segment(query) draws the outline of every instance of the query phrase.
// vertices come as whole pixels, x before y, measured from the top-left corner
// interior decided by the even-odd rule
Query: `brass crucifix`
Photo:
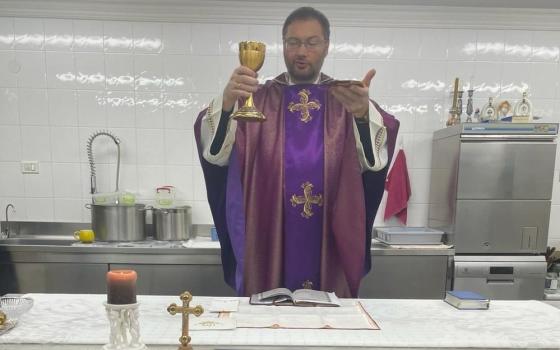
[[[303,188],[304,196],[297,196],[293,194],[290,200],[293,207],[303,204],[303,210],[301,214],[306,219],[310,218],[313,214],[312,208],[312,204],[315,204],[321,207],[323,203],[322,194],[316,195],[312,194],[313,185],[307,181],[300,186]]]
[[[305,123],[310,122],[312,118],[308,110],[314,109],[319,110],[321,106],[318,100],[309,101],[310,90],[303,89],[297,93],[300,97],[300,102],[298,103],[291,102],[287,105],[290,112],[301,111],[301,116],[300,120]]]
[[[302,285],[303,289],[307,289],[312,290],[313,288],[313,282],[309,281],[311,280],[306,280]]]
[[[171,315],[175,315],[177,313],[182,313],[182,335],[179,339],[181,345],[177,348],[180,350],[192,350],[193,348],[190,344],[191,338],[188,334],[189,328],[189,314],[193,314],[198,318],[205,310],[199,305],[193,308],[189,308],[189,304],[192,299],[192,293],[185,291],[179,296],[184,305],[179,306],[174,303],[168,306],[167,310]]]

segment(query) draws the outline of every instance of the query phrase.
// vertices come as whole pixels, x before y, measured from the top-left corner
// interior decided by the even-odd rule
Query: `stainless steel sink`
[[[16,237],[5,239],[0,240],[0,245],[26,245],[31,246],[35,245],[44,246],[69,246],[76,242],[71,236],[28,236]]]

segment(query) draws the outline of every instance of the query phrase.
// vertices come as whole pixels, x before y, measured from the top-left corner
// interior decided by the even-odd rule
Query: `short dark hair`
[[[300,7],[292,12],[286,19],[283,25],[282,33],[282,37],[285,38],[287,31],[287,27],[293,22],[297,20],[308,20],[313,19],[318,21],[322,27],[323,31],[324,39],[329,41],[330,33],[330,25],[328,20],[326,16],[321,12],[311,7]]]

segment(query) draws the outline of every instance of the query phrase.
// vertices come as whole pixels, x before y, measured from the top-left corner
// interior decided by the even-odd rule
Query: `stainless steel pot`
[[[145,204],[137,204],[133,206],[111,205],[102,205],[90,204],[92,225],[95,236],[95,240],[100,241],[140,241],[146,239],[145,226]]]
[[[175,241],[188,240],[191,236],[192,225],[191,210],[191,206],[179,206],[181,207],[165,208],[153,208],[153,223],[155,228],[154,239],[166,241]]]

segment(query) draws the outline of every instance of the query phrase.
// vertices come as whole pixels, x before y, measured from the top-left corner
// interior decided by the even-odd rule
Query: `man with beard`
[[[382,110],[369,97],[369,85],[376,72],[372,68],[360,84],[339,84],[320,71],[329,48],[330,29],[328,20],[321,12],[309,7],[302,7],[290,13],[283,26],[283,53],[287,71],[260,86],[255,72],[243,65],[235,69],[221,96],[215,98],[205,110],[200,113],[195,124],[195,134],[206,183],[208,197],[221,246],[225,281],[241,295],[248,295],[279,287],[294,289],[301,288],[302,284],[326,291],[335,291],[339,297],[357,297],[361,279],[371,268],[371,229],[382,195],[388,166],[391,160],[399,124],[395,118]],[[256,108],[268,119],[261,123],[231,120],[230,116],[252,92]]]

